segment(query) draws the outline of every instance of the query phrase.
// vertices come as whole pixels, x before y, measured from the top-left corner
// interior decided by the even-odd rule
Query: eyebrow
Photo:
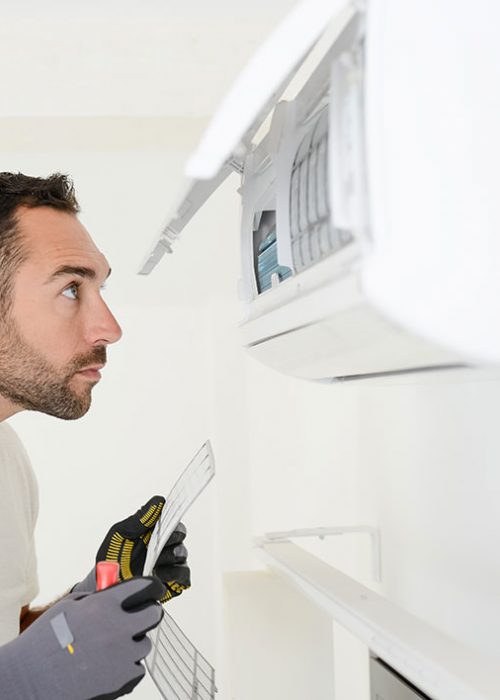
[[[49,283],[62,276],[73,275],[79,276],[83,278],[92,279],[92,280],[96,278],[96,272],[94,269],[82,266],[78,266],[62,265],[54,271],[47,281]],[[111,268],[109,268],[106,279],[110,276],[111,272]]]

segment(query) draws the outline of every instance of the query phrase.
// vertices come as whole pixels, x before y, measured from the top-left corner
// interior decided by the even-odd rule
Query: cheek
[[[79,333],[78,324],[75,318],[67,314],[55,314],[51,312],[41,304],[33,304],[24,308],[24,313],[16,315],[16,324],[21,335],[27,344],[51,363],[56,366],[62,366],[72,359],[78,350],[78,341]]]

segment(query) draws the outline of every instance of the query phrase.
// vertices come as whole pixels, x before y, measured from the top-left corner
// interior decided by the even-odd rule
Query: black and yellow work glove
[[[149,542],[154,528],[159,518],[165,502],[163,496],[154,496],[134,514],[112,526],[103,541],[97,553],[96,561],[117,561],[120,565],[120,582],[136,576],[142,576]],[[180,522],[159,555],[153,571],[166,587],[166,593],[160,602],[165,602],[179,595],[190,586],[190,568],[186,565],[187,551],[183,543],[186,536],[186,527]],[[88,590],[88,578],[77,585],[73,590]],[[95,569],[94,571],[94,590],[95,588]]]

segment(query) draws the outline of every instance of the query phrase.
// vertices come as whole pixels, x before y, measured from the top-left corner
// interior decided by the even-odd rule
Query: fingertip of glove
[[[165,504],[165,500],[166,500],[164,496],[157,494],[153,496],[143,505],[143,506],[141,510],[146,509],[154,505],[159,505],[163,506]]]
[[[124,695],[132,693],[133,689],[142,681],[146,673],[146,670],[140,661],[138,661],[134,664],[137,666],[137,675],[130,681],[119,690],[117,695],[112,697],[120,697]]]
[[[187,534],[187,529],[183,522],[179,522],[176,527],[175,530],[175,532],[177,532],[181,533],[185,535]]]
[[[165,595],[166,589],[164,585],[157,576],[150,576],[146,577],[135,577],[117,585],[125,586],[128,584],[133,590],[129,595],[123,598],[121,605],[124,610],[128,610],[150,603],[157,602]]]
[[[150,498],[137,512],[132,518],[135,527],[144,533],[153,528],[159,519],[165,503],[165,497],[157,495]]]
[[[149,577],[152,582],[152,587],[151,592],[154,597],[158,601],[163,597],[166,591],[166,588],[164,584],[158,577],[153,575],[154,576]]]
[[[175,546],[173,550],[173,555],[177,558],[178,562],[179,563],[183,563],[187,560],[188,552],[187,548],[182,544],[178,544],[180,545]],[[183,560],[182,562],[179,560]]]

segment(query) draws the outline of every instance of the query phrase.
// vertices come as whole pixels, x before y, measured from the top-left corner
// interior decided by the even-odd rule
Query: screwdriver
[[[103,590],[119,582],[119,576],[120,566],[119,562],[109,561],[102,561],[97,563],[96,568],[96,587],[97,591]]]
[[[97,562],[96,569],[96,590],[101,591],[119,582],[119,574],[120,566],[118,562],[108,561]],[[62,647],[66,649],[72,656],[75,652],[73,644],[73,636],[65,617],[64,613],[60,613],[51,620],[51,624],[58,639]]]

